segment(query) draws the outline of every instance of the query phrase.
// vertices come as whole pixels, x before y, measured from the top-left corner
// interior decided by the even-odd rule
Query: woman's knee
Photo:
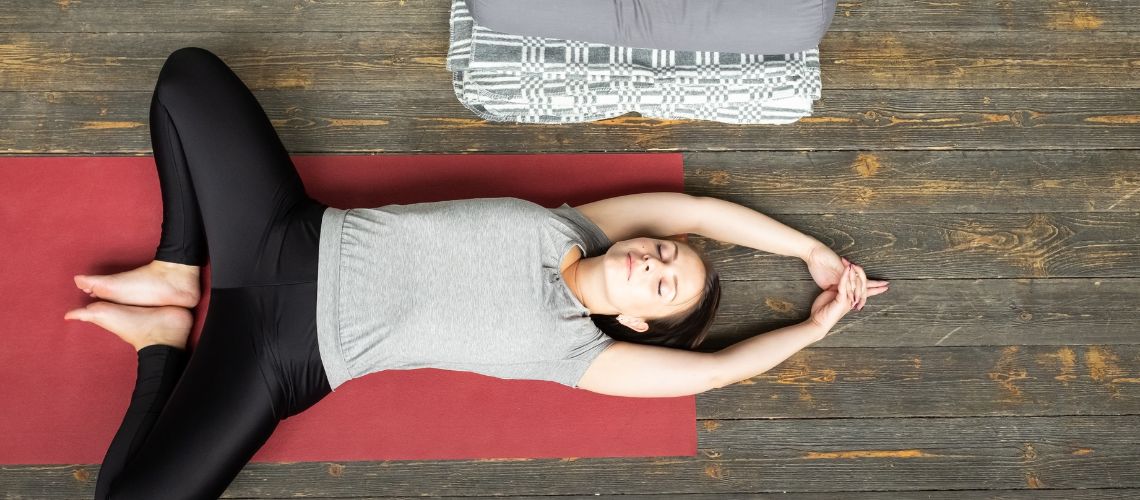
[[[228,68],[223,61],[209,50],[197,47],[185,47],[172,52],[167,58],[159,74],[155,92],[160,97],[171,92],[175,92],[199,90],[209,86],[209,82],[216,81],[217,77],[229,72]]]
[[[200,47],[186,47],[175,50],[167,58],[160,74],[169,73],[173,70],[180,69],[189,69],[187,70],[199,69],[206,66],[222,63],[219,57],[208,50]]]

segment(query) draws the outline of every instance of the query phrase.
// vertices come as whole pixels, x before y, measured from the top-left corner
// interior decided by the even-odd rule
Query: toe
[[[64,317],[65,320],[72,320],[87,321],[89,318],[89,311],[85,308],[77,308],[79,309],[74,309],[67,312]]]
[[[90,277],[85,275],[77,275],[74,277],[74,281],[78,288],[89,294],[92,292],[93,285],[92,281]]]

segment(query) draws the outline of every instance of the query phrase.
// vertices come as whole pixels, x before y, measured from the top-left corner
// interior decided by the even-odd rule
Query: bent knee
[[[205,86],[207,80],[216,79],[220,74],[229,73],[228,67],[218,56],[206,49],[197,47],[185,47],[174,51],[167,58],[160,72],[156,85],[156,93],[161,94],[168,93],[175,89],[191,90]]]
[[[208,64],[221,61],[215,54],[208,50],[200,47],[183,47],[172,52],[167,58],[164,66],[171,66]]]

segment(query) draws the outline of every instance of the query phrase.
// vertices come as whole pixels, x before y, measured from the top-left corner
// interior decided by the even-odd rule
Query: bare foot
[[[200,299],[199,267],[155,260],[148,264],[132,270],[110,275],[76,275],[74,279],[76,286],[94,298],[103,299],[122,304],[145,306],[176,306],[188,308],[194,308]]]
[[[67,312],[63,319],[84,321],[96,324],[113,333],[132,346],[138,351],[147,346],[157,344],[170,345],[184,350],[193,324],[193,315],[188,309],[173,306],[153,307],[140,307],[100,301]]]

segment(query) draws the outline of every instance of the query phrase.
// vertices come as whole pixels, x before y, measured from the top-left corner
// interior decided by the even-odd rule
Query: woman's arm
[[[613,242],[641,236],[667,237],[672,235],[693,233],[726,242],[776,254],[797,257],[807,260],[813,248],[822,245],[819,241],[752,209],[730,202],[714,198],[693,196],[680,193],[644,193],[606,199],[577,207],[579,211],[600,227]]]
[[[810,318],[804,322],[776,330],[741,341],[715,353],[724,385],[751,378],[776,366],[798,351],[826,337],[842,317],[852,310],[857,296],[873,296],[886,292],[888,285],[884,282],[869,282],[859,266],[847,263],[836,287],[823,291],[813,302]]]
[[[578,383],[579,388],[603,394],[634,397],[671,397],[695,394],[741,381],[765,372],[781,363],[796,352],[825,337],[838,321],[852,309],[855,295],[859,290],[871,296],[886,292],[886,284],[867,289],[867,279],[852,265],[847,265],[837,286],[824,292],[813,302],[811,318],[805,322],[769,332],[744,340],[714,353],[706,353],[617,341],[601,353],[592,363]]]
[[[719,382],[719,364],[714,354],[620,341],[616,341],[595,358],[578,382],[577,387],[601,394],[631,397],[673,397],[696,394],[715,388]]]
[[[810,321],[762,334],[738,343],[714,353],[707,353],[618,341],[598,355],[577,384],[579,388],[602,394],[631,397],[674,397],[696,394],[728,385],[764,372],[778,365],[799,350],[822,338],[827,333]]]
[[[577,207],[580,212],[600,227],[612,242],[642,236],[665,237],[680,234],[693,233],[723,241],[781,255],[798,257],[804,260],[813,279],[824,290],[837,284],[846,264],[838,254],[817,240],[752,209],[727,201],[706,197],[696,197],[680,193],[644,193],[606,199]],[[857,296],[857,307],[861,308],[865,302],[865,297]]]

